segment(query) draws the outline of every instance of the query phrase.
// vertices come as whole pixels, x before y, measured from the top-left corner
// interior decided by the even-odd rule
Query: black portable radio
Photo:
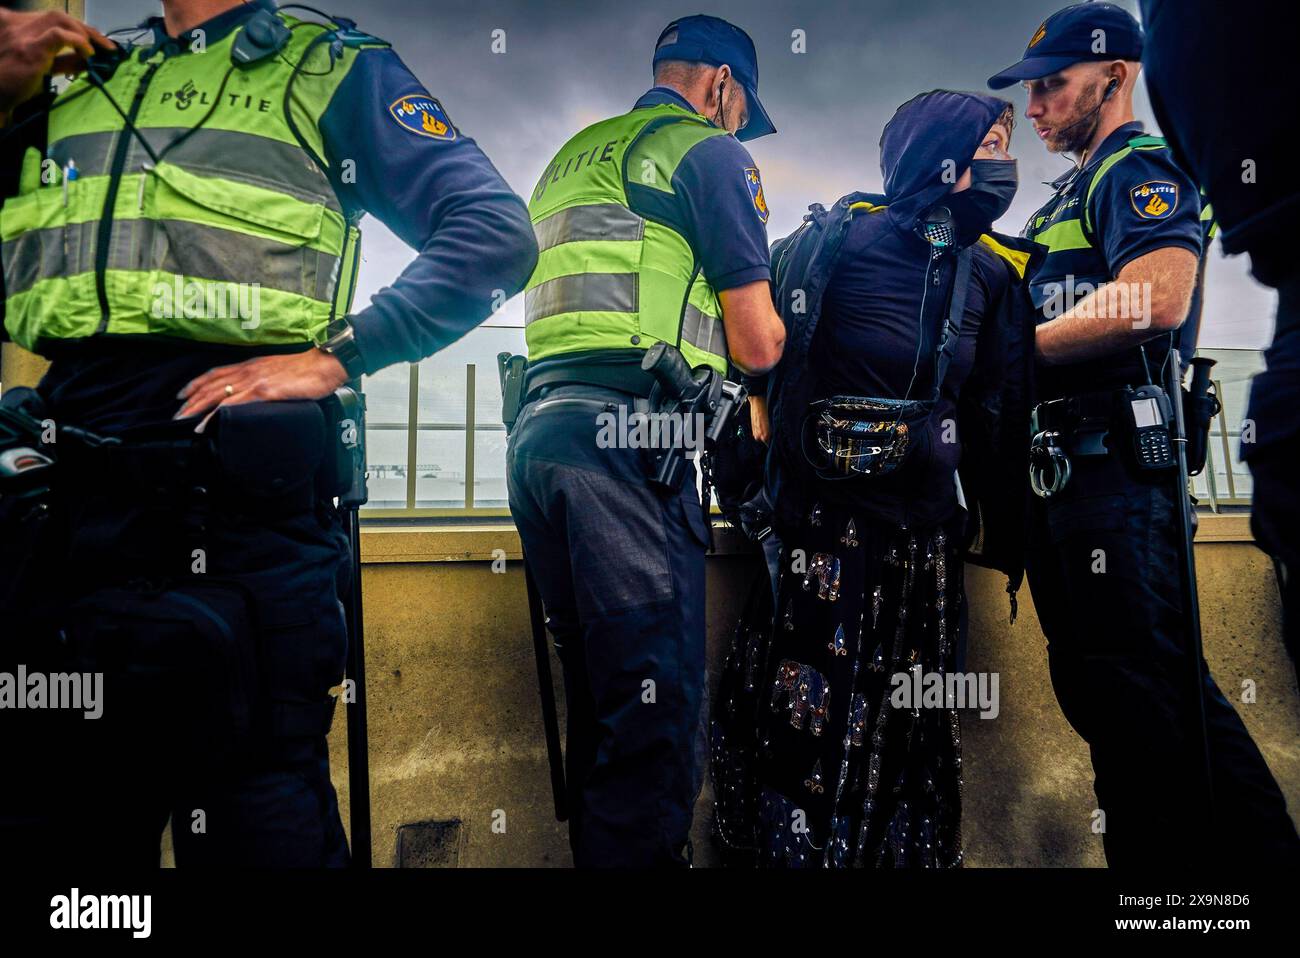
[[[1136,464],[1142,470],[1159,470],[1169,468],[1176,464],[1170,432],[1172,409],[1167,395],[1161,387],[1154,385],[1147,385],[1127,390],[1124,399],[1128,409],[1132,432]]]

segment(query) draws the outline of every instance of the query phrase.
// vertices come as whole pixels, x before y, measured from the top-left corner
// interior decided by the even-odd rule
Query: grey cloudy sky
[[[477,140],[517,192],[526,195],[557,148],[583,125],[627,110],[650,83],[650,58],[657,33],[674,17],[696,12],[709,12],[741,25],[755,39],[760,63],[760,95],[780,132],[747,144],[762,172],[771,212],[769,234],[774,239],[794,229],[811,201],[828,203],[852,189],[881,189],[877,144],[881,129],[897,106],[919,92],[939,87],[984,90],[986,78],[1019,58],[1031,33],[1063,0],[866,0],[856,3],[821,0],[712,0],[708,4],[658,0],[579,2],[356,0],[318,0],[317,6],[357,20],[361,28],[389,40],[418,78],[441,100],[460,129]],[[1272,326],[1275,294],[1251,280],[1245,258],[1223,258],[1217,242],[1208,269],[1203,346],[1266,346]],[[1044,183],[1066,169],[1069,161],[1047,153],[1025,121],[1015,132],[1012,150],[1020,165],[1021,191],[999,228],[1014,234],[1050,193]],[[376,222],[367,224],[361,295],[366,296],[391,279],[411,257],[407,249]],[[158,0],[87,0],[87,18],[102,29],[128,25],[160,10]],[[520,323],[521,297],[509,304],[497,322]],[[1155,129],[1144,91],[1139,92],[1138,116]],[[806,53],[792,52],[794,30],[805,30]],[[495,30],[504,30],[505,53],[491,51]],[[1024,111],[1023,91],[1003,91]],[[1136,0],[1120,1],[1136,13]]]

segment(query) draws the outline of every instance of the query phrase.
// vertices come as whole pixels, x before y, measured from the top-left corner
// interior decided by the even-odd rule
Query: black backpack
[[[1034,402],[1034,330],[1036,319],[1026,279],[1042,256],[1042,247],[1022,239],[987,234],[980,241],[1005,263],[1013,286],[998,313],[984,317],[976,363],[958,398],[957,423],[964,450],[959,472],[969,516],[964,555],[968,561],[1006,573],[1015,616],[1015,593],[1022,581],[1030,493],[1027,479],[1030,413]],[[752,439],[745,412],[736,443],[730,451],[718,497],[725,517],[749,531],[769,525],[794,525],[808,508],[807,493],[811,480],[799,446],[802,420],[816,387],[807,363],[827,281],[833,274],[849,223],[855,215],[880,210],[884,196],[852,192],[828,209],[814,203],[800,228],[772,246],[774,300],[788,332],[782,362],[767,376],[746,380],[752,393],[767,394],[773,435],[770,449]],[[756,461],[765,457],[764,475],[757,474]],[[792,309],[797,289],[799,310]]]

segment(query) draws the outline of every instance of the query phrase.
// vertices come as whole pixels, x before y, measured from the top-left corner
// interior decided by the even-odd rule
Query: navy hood
[[[1000,98],[977,93],[938,90],[919,95],[900,106],[883,130],[880,142],[881,164],[891,223],[900,230],[910,232],[919,216],[946,194],[970,166],[973,155],[987,132],[1010,104]]]

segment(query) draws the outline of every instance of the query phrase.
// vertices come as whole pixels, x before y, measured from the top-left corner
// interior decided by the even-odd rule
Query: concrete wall
[[[511,527],[419,529],[369,528],[363,535],[374,862],[378,867],[396,864],[399,826],[425,822],[442,824],[406,833],[409,861],[463,866],[567,866],[570,862],[565,827],[554,822],[517,539]],[[1102,866],[1101,839],[1089,829],[1094,800],[1087,749],[1058,711],[1047,674],[1045,644],[1026,588],[1021,590],[1019,619],[1009,628],[1003,578],[972,568],[966,575],[972,610],[969,669],[1000,672],[1001,714],[993,721],[964,716],[966,777],[964,827],[969,865]],[[1300,707],[1292,666],[1280,642],[1276,590],[1268,560],[1250,543],[1245,517],[1203,517],[1197,548],[1207,657],[1223,691],[1234,701],[1287,795],[1293,816],[1300,811]],[[721,554],[709,560],[708,652],[715,674],[756,565],[735,536],[718,531]],[[695,816],[696,864],[717,862],[708,836],[711,796],[707,783]],[[331,738],[335,779],[347,821],[346,742],[341,710]],[[1256,704],[1240,703],[1242,682],[1250,678],[1259,688]],[[494,572],[494,550],[504,550],[504,572]]]

